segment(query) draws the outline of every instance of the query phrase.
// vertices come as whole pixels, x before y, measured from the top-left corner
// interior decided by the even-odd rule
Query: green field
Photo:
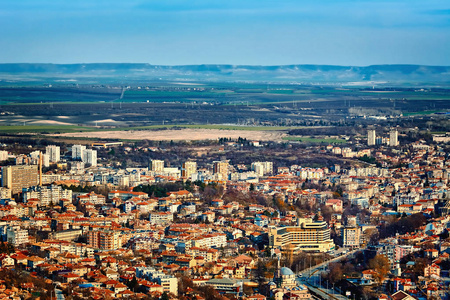
[[[443,112],[448,112],[446,111],[435,110],[431,110],[429,111],[425,111],[413,112],[405,113],[402,115],[407,116],[411,116],[422,115],[426,115],[438,113]]]
[[[260,131],[284,131],[292,129],[300,128],[302,127],[273,126],[243,126],[231,125],[209,124],[203,125],[154,125],[148,126],[126,127],[111,127],[103,128],[83,126],[67,125],[36,125],[14,126],[0,126],[0,133],[63,133],[80,132],[103,131],[123,131],[167,129],[176,128],[182,128],[228,130]]]
[[[30,125],[20,126],[14,125],[16,126],[0,126],[0,133],[63,133],[74,132],[89,131],[93,131],[97,128],[72,125]]]
[[[227,93],[220,92],[192,91],[162,91],[140,90],[125,91],[123,98],[115,101],[131,102],[140,100],[145,101],[150,100],[148,101],[154,102],[172,100],[189,100],[189,98],[205,98],[205,99],[221,97],[225,96]]]

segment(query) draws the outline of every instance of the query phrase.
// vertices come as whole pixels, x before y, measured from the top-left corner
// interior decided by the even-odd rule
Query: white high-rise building
[[[30,199],[37,199],[40,201],[40,205],[47,206],[51,203],[57,205],[60,199],[67,199],[72,200],[72,191],[64,189],[59,186],[55,185],[51,185],[46,187],[38,186],[31,187],[23,191],[22,196],[24,201],[26,202]]]
[[[18,226],[8,226],[6,229],[6,234],[8,243],[10,243],[17,247],[18,246],[28,243],[28,231],[24,229],[22,229]]]
[[[81,160],[83,157],[83,151],[86,150],[86,146],[82,145],[73,145],[72,148],[72,159],[75,160]]]
[[[3,150],[1,151],[0,152],[0,161],[4,161],[8,159],[8,151]]]
[[[82,160],[85,164],[89,164],[94,167],[97,166],[97,150],[89,149],[85,149],[82,154]]]
[[[50,162],[55,163],[59,162],[60,160],[60,147],[55,145],[51,145],[46,147],[46,153],[49,157]]]
[[[154,172],[163,172],[164,170],[164,161],[162,160],[151,160],[150,163],[150,170]]]
[[[265,162],[253,162],[251,166],[251,170],[255,172],[258,176],[262,176],[270,174],[274,173],[273,172],[273,163],[271,162],[267,162],[267,161]]]
[[[392,129],[390,130],[389,141],[389,146],[390,146],[394,147],[399,145],[398,138],[398,133],[397,129]]]
[[[197,172],[197,163],[193,161],[187,161],[183,163],[182,168],[182,177],[186,178],[187,179],[191,178],[193,174]]]
[[[376,131],[374,130],[368,130],[368,135],[367,142],[368,146],[372,146],[376,144]]]
[[[45,167],[49,167],[50,165],[50,156],[47,154],[43,154],[39,151],[37,150],[30,153],[31,161],[32,164],[37,164],[38,166],[40,158],[42,157],[42,166]]]

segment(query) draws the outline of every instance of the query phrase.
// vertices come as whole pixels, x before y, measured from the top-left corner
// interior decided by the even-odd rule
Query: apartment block
[[[60,160],[60,147],[55,145],[50,145],[46,147],[46,153],[49,157],[50,162],[55,163],[59,162]]]
[[[92,247],[97,249],[106,250],[115,250],[120,248],[121,246],[121,239],[120,232],[116,231],[103,231],[97,230],[99,231],[89,231],[88,234],[88,244]]]
[[[2,187],[5,187],[11,189],[12,194],[16,194],[22,191],[23,188],[27,188],[38,185],[38,165],[16,165],[14,166],[8,166],[2,167]]]
[[[162,160],[151,160],[150,163],[150,171],[157,172],[164,172],[164,161]]]
[[[72,200],[72,190],[66,190],[59,186],[53,185],[44,187],[42,186],[37,186],[31,187],[23,191],[23,199],[26,203],[30,199],[37,199],[40,201],[40,205],[47,206],[51,203],[55,204],[59,203],[59,199],[67,199]]]
[[[196,173],[197,171],[197,163],[193,161],[187,161],[182,164],[182,177],[187,179],[191,178],[192,174]]]

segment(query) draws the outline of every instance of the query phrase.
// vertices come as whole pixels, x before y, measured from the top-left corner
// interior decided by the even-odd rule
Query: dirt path
[[[223,137],[231,138],[235,139],[239,137],[245,138],[249,140],[274,141],[281,141],[282,137],[286,136],[285,132],[277,131],[257,131],[235,130],[200,129],[182,129],[178,130],[163,130],[153,131],[149,130],[135,131],[107,131],[89,132],[67,133],[57,135],[57,136],[74,137],[103,138],[109,139],[148,140],[214,140]]]

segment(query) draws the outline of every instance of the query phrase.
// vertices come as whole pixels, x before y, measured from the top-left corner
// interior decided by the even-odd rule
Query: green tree
[[[163,300],[169,300],[169,296],[168,296],[167,292],[165,292],[162,294],[160,299]]]

